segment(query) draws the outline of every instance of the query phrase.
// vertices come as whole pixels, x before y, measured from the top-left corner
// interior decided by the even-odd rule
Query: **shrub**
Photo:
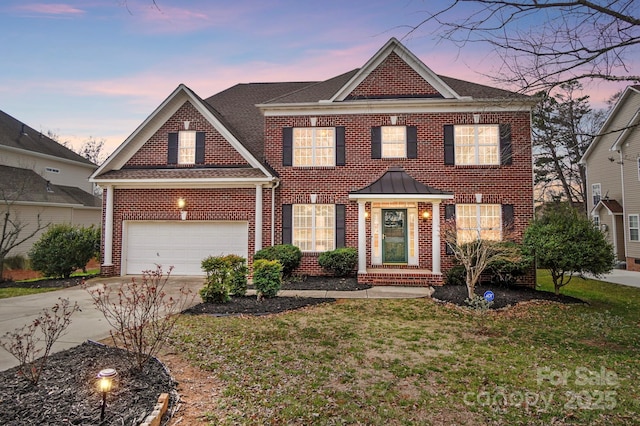
[[[0,338],[0,346],[15,357],[20,362],[18,370],[27,380],[36,386],[44,369],[53,345],[66,331],[71,322],[71,315],[80,309],[76,301],[72,306],[68,299],[58,298],[59,302],[50,309],[43,309],[42,313],[28,325],[16,329],[12,332],[8,332]],[[43,337],[35,335],[38,330]],[[43,345],[39,345],[41,340],[45,340]]]
[[[446,272],[445,279],[445,285],[466,285],[466,268],[462,265],[455,265]]]
[[[253,266],[253,283],[256,288],[258,294],[258,298],[267,297],[265,298],[275,297],[281,288],[282,280],[282,272],[283,268],[278,260],[273,260],[259,259],[254,261]]]
[[[231,276],[230,288],[231,288],[231,296],[244,296],[247,292],[247,275],[250,271],[247,267],[247,261],[244,257],[233,254],[230,254],[224,257],[229,265]]]
[[[282,274],[286,277],[290,276],[293,270],[299,266],[302,258],[302,253],[298,247],[290,244],[282,244],[264,248],[255,253],[254,257],[254,261],[259,259],[272,260],[278,260],[282,266]]]
[[[157,265],[155,270],[142,271],[142,279],[139,283],[134,278],[130,282],[117,285],[104,285],[93,288],[85,287],[92,298],[94,305],[104,316],[113,329],[110,333],[115,346],[127,350],[132,357],[130,362],[140,372],[148,360],[156,355],[169,338],[180,313],[189,305],[195,295],[184,284],[177,290],[177,295],[171,297],[165,290],[172,269],[164,276],[161,266]]]
[[[92,226],[88,228],[72,226],[65,224],[58,224],[50,227],[33,246],[29,254],[32,269],[42,272],[46,277],[59,277],[68,278],[75,269],[85,269],[87,263],[96,256],[100,241],[100,231]]]
[[[342,277],[349,276],[353,271],[358,261],[358,254],[356,249],[351,247],[344,247],[331,251],[323,252],[318,259],[319,264],[323,269],[332,273],[338,277]]]
[[[496,261],[489,265],[487,270],[491,275],[491,284],[508,287],[516,284],[518,278],[524,276],[527,272],[531,265],[531,262],[527,259],[523,257],[518,261],[502,260]]]
[[[211,256],[202,260],[201,265],[202,269],[206,272],[207,276],[205,285],[199,292],[203,301],[207,303],[227,303],[230,299],[232,277],[231,279],[229,262],[223,257],[219,256]]]

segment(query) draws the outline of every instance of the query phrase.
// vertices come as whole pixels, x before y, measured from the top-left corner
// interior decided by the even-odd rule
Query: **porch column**
[[[365,274],[367,269],[366,250],[366,236],[365,201],[358,200],[358,273]]]
[[[440,235],[440,214],[439,210],[440,202],[432,202],[432,272],[435,274],[441,274],[441,251],[440,244],[441,246]]]
[[[114,197],[114,187],[111,185],[107,185],[105,189],[107,194],[106,199],[105,213],[104,234],[104,253],[103,266],[112,266],[113,264],[112,258],[113,244],[113,219]]]
[[[255,217],[255,250],[256,252],[262,249],[262,236],[263,206],[263,202],[262,185],[256,185],[256,194]]]

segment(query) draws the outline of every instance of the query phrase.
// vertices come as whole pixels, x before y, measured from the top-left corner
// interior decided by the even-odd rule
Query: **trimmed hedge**
[[[275,297],[281,288],[282,282],[282,266],[279,261],[275,260],[258,259],[253,262],[253,282],[258,294],[258,298],[264,297],[267,298]]]
[[[358,254],[356,249],[351,247],[342,247],[344,248],[339,248],[332,251],[323,252],[318,259],[319,265],[325,270],[332,273],[334,276],[341,277],[345,277],[351,275],[357,264],[358,260]]]
[[[300,265],[302,257],[302,251],[297,247],[290,244],[282,244],[263,248],[254,254],[254,260],[278,260],[282,266],[282,274],[286,277],[290,276],[293,271]]]

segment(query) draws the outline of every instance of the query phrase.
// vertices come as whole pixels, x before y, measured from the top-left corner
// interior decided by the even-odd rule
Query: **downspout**
[[[624,160],[622,151],[622,147],[621,145],[618,151],[619,155],[619,160],[621,180],[622,199],[623,217],[623,223],[624,245],[624,254],[625,258],[624,261],[626,262],[628,255],[628,238],[627,227],[628,223],[626,215],[627,212],[625,206],[625,193],[624,170]],[[614,237],[617,238],[617,235]]]
[[[272,186],[271,209],[271,246],[275,245],[275,228],[274,230],[275,224],[275,190],[279,187],[280,183],[280,180],[276,180],[274,186]]]

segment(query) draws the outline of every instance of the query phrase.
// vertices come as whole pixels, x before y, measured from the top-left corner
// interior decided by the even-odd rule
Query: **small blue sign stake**
[[[489,302],[493,301],[494,299],[494,293],[491,291],[485,291],[484,295],[483,295],[485,300]]]

